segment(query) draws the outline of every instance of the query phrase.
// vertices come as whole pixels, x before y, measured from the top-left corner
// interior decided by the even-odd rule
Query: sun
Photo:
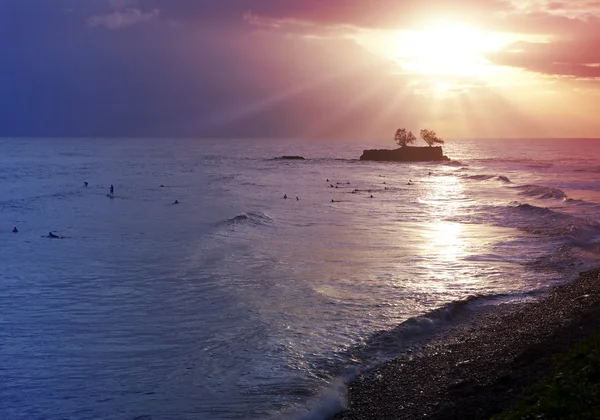
[[[468,77],[487,77],[494,67],[485,57],[486,53],[498,51],[512,41],[505,35],[483,31],[472,26],[445,22],[435,22],[421,29],[400,31],[393,42],[395,58],[399,65],[406,70],[420,74],[429,75],[461,76]]]

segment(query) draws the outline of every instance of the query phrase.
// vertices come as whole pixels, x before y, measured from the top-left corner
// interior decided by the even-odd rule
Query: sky
[[[442,138],[600,137],[600,1],[492,0],[11,0],[0,1],[0,56],[0,136],[7,137],[194,137],[227,138],[270,137],[334,139],[391,139],[400,126],[417,132],[423,128],[434,129]]]

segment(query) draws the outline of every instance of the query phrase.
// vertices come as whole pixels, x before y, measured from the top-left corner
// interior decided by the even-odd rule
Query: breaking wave
[[[546,186],[532,185],[522,185],[514,188],[521,190],[520,195],[540,198],[543,199],[559,199],[563,200],[567,198],[566,193],[560,189]]]
[[[273,220],[268,214],[261,212],[247,212],[249,213],[244,213],[223,221],[218,224],[232,227],[241,226],[259,226],[266,225],[270,224]]]

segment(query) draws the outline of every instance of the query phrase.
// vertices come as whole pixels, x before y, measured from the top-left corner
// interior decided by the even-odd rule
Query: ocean
[[[450,163],[382,163],[358,161],[363,148],[394,148],[392,140],[359,141],[147,139],[0,139],[0,419],[155,419],[323,419],[343,406],[344,380],[393,357],[413,342],[451,324],[460,314],[477,307],[532,300],[552,286],[575,278],[578,272],[597,266],[600,259],[600,141],[584,139],[546,140],[450,140],[443,146]],[[281,155],[303,155],[307,160],[281,160]],[[112,184],[115,197],[106,197]],[[61,239],[46,237],[51,230]]]

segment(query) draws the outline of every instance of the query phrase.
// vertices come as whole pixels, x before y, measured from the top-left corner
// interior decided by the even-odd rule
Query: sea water
[[[357,370],[383,362],[398,353],[409,341],[451,321],[467,305],[527,299],[597,264],[600,253],[600,140],[454,140],[443,146],[452,161],[441,163],[382,163],[358,161],[363,148],[394,147],[391,141],[227,140],[173,139],[2,139],[0,149],[0,419],[235,419],[322,418],[340,408],[344,396],[341,381]],[[303,155],[306,160],[281,160],[281,155]],[[63,239],[46,238],[50,230]],[[114,184],[114,198],[106,196]]]

